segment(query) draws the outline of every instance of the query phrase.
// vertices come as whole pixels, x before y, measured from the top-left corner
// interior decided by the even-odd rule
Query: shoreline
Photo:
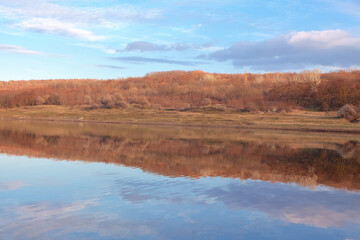
[[[106,124],[120,124],[133,125],[179,127],[214,128],[254,130],[288,131],[322,133],[338,133],[356,135],[360,135],[360,123],[349,123],[342,119],[327,116],[322,112],[298,111],[284,114],[278,113],[245,113],[223,112],[187,112],[147,109],[135,109],[125,110],[113,109],[85,110],[78,108],[63,106],[47,106],[45,107],[31,107],[8,109],[0,109],[0,120],[33,121],[64,122],[83,123]]]
[[[149,122],[127,121],[107,121],[91,120],[69,119],[52,119],[30,118],[0,118],[0,120],[4,120],[6,121],[10,120],[21,121],[37,121],[56,122],[79,123],[107,124],[132,125],[149,126],[162,127],[160,126],[173,127],[182,127],[205,128],[230,129],[256,130],[284,131],[306,132],[319,133],[338,133],[356,135],[360,135],[360,130],[354,129],[349,130],[341,129],[332,129],[310,128],[292,128],[266,127],[247,125],[226,125],[204,124],[166,123],[162,122]]]

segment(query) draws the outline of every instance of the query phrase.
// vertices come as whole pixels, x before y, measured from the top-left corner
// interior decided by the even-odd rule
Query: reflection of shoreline
[[[93,134],[89,129],[85,133],[69,135],[56,134],[52,135],[36,134],[20,128],[7,128],[3,126],[0,130],[0,152],[15,155],[23,155],[34,157],[51,158],[69,160],[80,160],[90,162],[104,162],[139,168],[145,171],[161,175],[176,177],[182,176],[194,178],[207,177],[223,177],[260,180],[274,182],[295,183],[302,186],[313,188],[319,184],[341,189],[360,190],[360,144],[350,141],[345,144],[327,144],[327,149],[317,147],[310,149],[308,143],[303,149],[300,143],[296,145],[272,142],[255,142],[220,140],[210,140],[200,137],[193,139],[182,137],[177,139],[174,134],[170,135],[163,132],[157,135],[153,128],[149,134],[145,128],[140,131],[142,135],[119,131],[113,136],[101,136]],[[67,128],[58,128],[59,133]]]

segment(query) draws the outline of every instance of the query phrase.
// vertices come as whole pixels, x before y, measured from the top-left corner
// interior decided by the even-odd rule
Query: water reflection
[[[0,239],[357,239],[360,234],[360,185],[359,138],[338,135],[318,137],[286,133],[275,134],[227,130],[165,129],[124,126],[114,126],[30,123],[18,123],[0,122],[0,161]]]
[[[66,134],[61,132],[61,127],[57,127],[55,132],[46,132],[52,126],[43,127],[41,133],[17,126],[13,128],[5,124],[0,127],[0,152],[10,154],[70,160],[80,160],[90,162],[104,162],[139,168],[152,173],[173,177],[187,176],[192,178],[207,177],[227,177],[245,179],[255,179],[274,182],[293,182],[302,186],[314,187],[320,184],[338,188],[360,190],[360,142],[353,140],[323,144],[315,143],[311,146],[308,142],[302,142],[291,143],[291,136],[286,143],[270,142],[257,139],[252,141],[246,141],[246,137],[239,140],[219,139],[186,137],[173,134],[157,135],[156,131],[150,131],[146,134],[147,128],[133,129],[142,131],[142,135],[127,132],[119,131],[112,135],[101,135],[106,133],[98,132],[94,133],[89,130],[83,132]],[[236,134],[244,134],[242,131]]]
[[[25,186],[27,186],[29,185],[23,182],[17,181],[14,182],[6,182],[0,183],[0,190],[4,190],[2,191],[9,190],[16,190],[21,188]]]
[[[39,202],[31,204],[23,205],[8,209],[1,214],[9,218],[2,218],[0,222],[2,226],[0,236],[5,240],[7,235],[12,237],[8,239],[101,239],[112,238],[115,236],[120,236],[124,238],[148,235],[152,235],[152,230],[147,225],[134,222],[117,219],[113,219],[110,217],[105,217],[88,214],[80,214],[78,213],[96,204],[90,201],[84,201],[82,202],[71,202],[67,203],[59,202]]]
[[[312,191],[289,185],[280,184],[262,183],[250,181],[245,184],[241,184],[234,182],[216,187],[206,188],[203,186],[190,186],[194,183],[188,182],[187,183],[162,181],[152,182],[137,182],[132,179],[117,181],[119,185],[120,193],[122,198],[135,203],[143,203],[151,200],[164,201],[170,203],[183,203],[191,199],[192,203],[205,204],[212,204],[220,202],[226,205],[229,209],[238,210],[255,210],[263,212],[275,219],[290,223],[297,223],[324,228],[344,225],[348,223],[355,223],[360,224],[360,195],[356,194],[345,195],[341,192],[317,189],[316,191]],[[191,189],[192,194],[197,196],[192,199],[185,195],[189,192],[181,191],[184,189]]]

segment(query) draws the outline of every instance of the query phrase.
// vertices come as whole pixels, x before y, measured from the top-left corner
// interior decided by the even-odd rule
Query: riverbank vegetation
[[[360,102],[360,71],[341,71],[322,74],[317,70],[298,73],[234,74],[213,74],[200,71],[177,71],[150,73],[143,77],[122,79],[104,80],[87,79],[12,81],[0,82],[0,108],[11,108],[27,106],[48,105],[86,106],[90,109],[103,108],[117,108],[126,109],[130,107],[189,111],[201,109],[219,111],[232,110],[238,112],[252,112],[256,111],[271,112],[288,112],[294,109],[307,109],[319,111],[327,111],[336,110],[347,104],[357,106]]]

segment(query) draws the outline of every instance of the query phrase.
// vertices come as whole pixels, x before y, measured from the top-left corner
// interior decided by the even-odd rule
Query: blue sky
[[[360,0],[287,0],[235,0],[150,0],[146,1],[94,0],[0,0],[0,80],[68,78],[98,78],[102,79],[144,75],[149,72],[175,70],[201,70],[209,72],[232,73],[244,72],[295,71],[318,68],[325,72],[345,68],[357,68],[360,64]]]

